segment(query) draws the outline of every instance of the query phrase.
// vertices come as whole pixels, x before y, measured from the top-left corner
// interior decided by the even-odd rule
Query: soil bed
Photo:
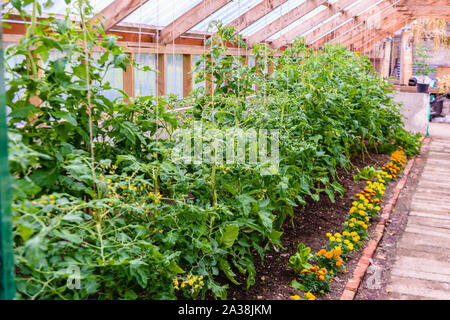
[[[421,151],[421,153],[417,156],[409,174],[406,184],[400,193],[397,201],[386,224],[384,235],[379,244],[373,256],[373,265],[375,270],[377,270],[377,274],[366,274],[362,281],[354,299],[357,300],[377,300],[398,299],[400,298],[395,296],[387,289],[391,276],[391,268],[393,267],[397,253],[397,245],[402,236],[408,219],[412,198],[414,195],[428,155],[429,145],[423,145]],[[421,297],[415,297],[418,299],[424,299]]]
[[[353,181],[353,175],[357,173],[356,169],[347,171],[338,170],[339,183],[346,189],[343,198],[337,196],[334,204],[324,193],[320,198],[320,202],[315,202],[310,199],[304,208],[294,208],[293,226],[290,218],[286,219],[281,231],[283,232],[281,239],[285,249],[277,252],[273,250],[267,252],[262,265],[259,256],[255,255],[256,267],[256,283],[245,291],[245,285],[238,286],[230,283],[228,294],[228,299],[239,300],[285,300],[296,294],[303,296],[302,292],[294,289],[290,285],[291,281],[295,278],[295,274],[287,266],[289,257],[295,253],[298,243],[302,242],[315,252],[324,246],[329,239],[324,235],[328,232],[333,233],[341,231],[347,214],[352,205],[355,195],[367,185],[365,180],[357,182]],[[363,250],[352,254],[345,263],[347,270],[338,274],[331,286],[331,290],[327,295],[319,296],[318,299],[339,299],[346,284],[348,278],[350,278]],[[360,170],[366,166],[372,166],[378,169],[387,162],[390,156],[382,154],[371,154],[370,157],[352,159],[352,163]],[[244,285],[246,278],[237,272],[237,281]],[[369,231],[371,237],[376,224],[376,220],[371,223]],[[388,188],[386,192],[386,200],[390,193]],[[390,185],[390,189],[395,184],[395,180]],[[224,283],[229,283],[224,277]]]

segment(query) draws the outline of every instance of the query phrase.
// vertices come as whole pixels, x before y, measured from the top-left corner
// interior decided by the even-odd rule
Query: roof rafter
[[[354,48],[358,48],[362,42],[366,42],[369,37],[373,37],[373,34],[379,33],[381,29],[382,30],[388,30],[393,33],[398,30],[394,28],[395,24],[399,22],[395,20],[403,16],[393,9],[385,13],[383,17],[380,17],[379,28],[375,25],[371,27],[368,24],[367,19],[362,25],[352,31],[356,31],[356,33],[346,37],[346,39],[338,42],[348,47],[353,44]]]
[[[174,21],[161,30],[160,37],[160,42],[166,44],[182,35],[203,20],[233,0],[204,0],[198,4],[194,7],[183,14]]]
[[[321,5],[327,3],[327,0],[308,0],[304,2],[280,17],[257,32],[247,38],[247,42],[251,44],[251,43],[256,42],[261,42],[265,40],[271,36],[289,25],[315,9]]]
[[[391,29],[389,30],[385,30],[385,29],[376,34],[374,37],[370,38],[366,41],[361,43],[360,47],[358,48],[363,54],[368,52],[380,41],[388,36],[393,34],[392,30],[397,31],[405,25],[408,24],[411,19],[411,18],[407,16],[403,16],[387,29]]]
[[[241,15],[227,25],[235,27],[236,31],[239,32],[246,28],[278,7],[289,0],[265,0],[260,3],[246,12]]]
[[[377,15],[381,17],[392,12],[387,12],[388,9],[393,12],[397,9],[392,8],[392,0],[384,0],[372,8],[364,12],[353,17],[353,20],[348,21],[348,22],[334,30],[330,33],[331,37],[331,41],[337,39],[343,40],[343,36],[350,33],[353,34],[355,29],[360,26],[361,26],[364,21],[371,19]],[[323,45],[330,37],[320,37],[313,40],[314,47],[319,47]],[[363,28],[361,27],[359,30]]]
[[[411,19],[411,17],[402,13],[396,12],[391,13],[386,16],[380,21],[379,28],[375,28],[369,29],[367,33],[361,32],[355,37],[346,41],[342,44],[349,46],[352,42],[356,51],[360,51],[362,50],[367,51],[368,46],[375,44],[374,39],[382,39],[388,36],[393,34],[408,23]]]
[[[357,15],[362,13],[367,8],[377,4],[381,0],[367,0],[365,1],[361,1],[354,6],[348,9],[349,10],[344,10],[343,14],[337,16],[324,24],[310,33],[306,35],[305,39],[307,43],[311,43],[317,38],[328,33],[331,30],[343,24],[350,19],[355,19]]]
[[[124,19],[132,13],[142,5],[148,2],[150,0],[115,0],[98,14],[89,22],[94,23],[98,23],[98,21],[103,22],[106,31]]]
[[[324,10],[318,13],[301,24],[295,27],[274,41],[272,43],[272,48],[277,49],[283,46],[288,44],[292,41],[297,37],[300,36],[309,30],[313,28],[323,21],[329,19],[335,14],[341,11],[358,0],[340,0],[332,4],[327,3],[328,7]]]

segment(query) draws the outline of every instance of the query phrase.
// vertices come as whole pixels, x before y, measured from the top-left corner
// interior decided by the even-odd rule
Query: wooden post
[[[400,47],[400,85],[408,85],[409,80],[412,75],[412,62],[413,58],[412,51],[412,46],[410,42],[410,38],[411,32],[409,31],[404,31],[401,36]]]
[[[192,67],[192,55],[188,54],[183,54],[183,97],[187,97],[192,90],[193,86]]]
[[[157,69],[159,72],[157,75],[157,96],[161,96],[165,94],[166,94],[166,66],[167,62],[166,59],[166,54],[157,54]]]
[[[391,56],[392,46],[392,38],[384,43],[384,53],[383,60],[382,75],[385,79],[389,78],[389,73]]]
[[[126,71],[123,72],[123,89],[127,94],[130,97],[135,97],[135,68],[131,65],[127,65]],[[134,54],[130,52],[130,60],[134,60]]]

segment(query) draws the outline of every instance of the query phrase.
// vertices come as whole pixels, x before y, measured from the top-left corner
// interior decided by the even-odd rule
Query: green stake
[[[14,298],[15,294],[14,271],[14,261],[12,241],[12,229],[10,205],[10,177],[8,159],[7,132],[6,117],[5,94],[4,71],[4,64],[3,49],[0,53],[0,300],[9,300]],[[3,48],[2,35],[2,28],[0,25],[0,47]]]

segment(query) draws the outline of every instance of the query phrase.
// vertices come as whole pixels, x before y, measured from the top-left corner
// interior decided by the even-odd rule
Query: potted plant
[[[426,63],[426,59],[433,57],[429,53],[428,49],[419,44],[416,50],[416,54],[417,56],[415,64],[414,64],[417,68],[416,76],[417,82],[417,92],[424,93],[428,93],[428,89],[430,84],[433,80],[429,77],[436,69],[431,67]]]

